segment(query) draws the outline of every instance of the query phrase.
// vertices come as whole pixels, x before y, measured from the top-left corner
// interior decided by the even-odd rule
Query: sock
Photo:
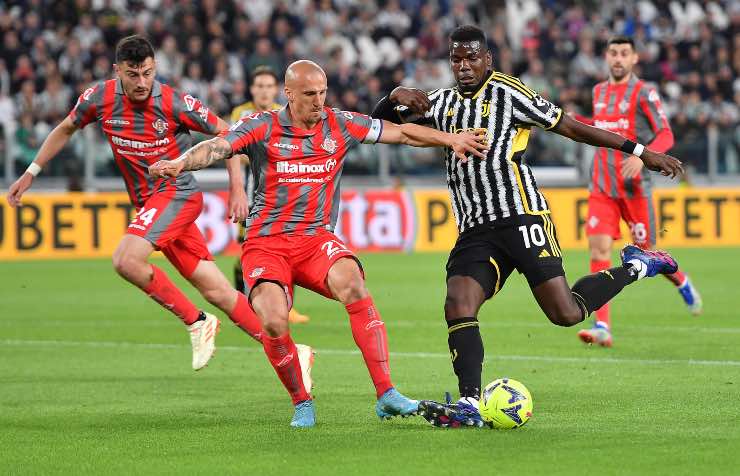
[[[669,275],[664,275],[667,279],[673,283],[676,287],[680,287],[681,286],[685,283],[687,278],[686,274],[679,270],[677,272]]]
[[[484,357],[484,350],[478,322],[475,317],[465,317],[447,321],[448,329],[448,344],[452,360],[453,369],[458,378],[459,393],[461,398],[470,397],[480,399],[482,366]]]
[[[583,277],[576,282],[572,288],[572,294],[584,311],[584,318],[594,311],[600,308],[615,296],[627,285],[637,280],[639,271],[633,266],[619,266]]]
[[[156,266],[152,265],[153,275],[151,282],[142,290],[163,307],[169,310],[181,319],[186,325],[190,325],[198,320],[200,312],[195,306],[174,284],[165,273]]]
[[[601,307],[597,309],[595,313],[596,323],[602,323],[608,329],[610,325],[610,317],[609,306],[608,302]],[[611,260],[597,260],[591,259],[590,264],[590,269],[591,273],[595,273],[601,271],[609,269],[611,266]]]
[[[263,331],[261,322],[249,303],[245,295],[239,292],[235,306],[229,314],[230,319],[240,328],[253,338],[259,342],[262,342]]]
[[[294,405],[303,401],[312,399],[306,391],[304,385],[296,347],[289,333],[287,333],[281,336],[273,338],[268,335],[263,335],[262,340],[264,351],[282,383],[290,395]]]
[[[387,336],[385,325],[375,307],[371,296],[345,306],[349,316],[352,334],[356,344],[360,350],[376,389],[376,394],[378,398],[393,386],[390,375]]]

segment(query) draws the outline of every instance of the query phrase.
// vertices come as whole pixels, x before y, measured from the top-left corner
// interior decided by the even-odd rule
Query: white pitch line
[[[740,361],[734,360],[675,359],[641,359],[598,357],[575,357],[524,355],[498,355],[484,359],[488,361],[528,361],[550,363],[575,363],[582,364],[587,363],[608,364],[645,365],[685,365],[708,366],[723,366],[740,367]],[[0,341],[0,345],[17,346],[53,346],[115,348],[165,349],[189,349],[189,345],[106,341],[83,341],[6,339]],[[415,352],[391,352],[390,356],[394,358],[430,358],[449,359],[449,354],[445,353]],[[316,348],[317,355],[334,355],[347,356],[360,354],[359,350],[341,349],[326,349]],[[261,352],[259,347],[218,346],[218,351]]]

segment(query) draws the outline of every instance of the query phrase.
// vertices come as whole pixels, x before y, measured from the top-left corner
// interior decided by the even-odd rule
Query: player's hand
[[[649,170],[661,172],[662,175],[674,178],[684,173],[684,171],[680,161],[674,157],[664,154],[645,149],[640,159]]]
[[[229,219],[234,223],[240,222],[246,219],[248,212],[248,202],[246,193],[243,188],[237,188],[231,190],[229,194],[228,207]]]
[[[449,147],[452,149],[459,160],[464,163],[468,161],[468,153],[481,159],[486,159],[490,147],[487,140],[485,130],[479,130],[474,133],[464,132],[457,134],[452,134],[453,138]]]
[[[631,155],[625,159],[622,164],[622,174],[624,178],[631,179],[637,176],[640,172],[644,165],[643,161],[640,158],[633,155]]]
[[[399,86],[393,90],[389,96],[391,102],[408,107],[413,112],[417,114],[422,115],[430,109],[431,104],[425,91],[414,88],[407,88]]]
[[[156,178],[164,178],[177,177],[181,173],[184,166],[182,162],[165,160],[161,160],[149,166],[148,170],[151,177]]]
[[[16,207],[21,205],[21,197],[30,187],[35,177],[29,173],[23,173],[10,187],[6,196],[8,202],[11,207]]]

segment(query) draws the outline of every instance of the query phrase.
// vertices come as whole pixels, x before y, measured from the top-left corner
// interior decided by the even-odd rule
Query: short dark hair
[[[137,35],[133,35],[124,38],[119,41],[116,47],[115,58],[116,63],[119,64],[126,62],[132,65],[139,65],[145,61],[149,57],[154,58],[154,49],[151,43],[144,37]]]
[[[607,43],[607,48],[613,44],[629,44],[634,51],[635,49],[635,43],[633,38],[628,36],[622,35],[617,35],[610,38]]]
[[[462,42],[479,41],[482,47],[487,49],[487,43],[486,36],[483,30],[473,25],[464,25],[456,28],[452,31],[449,37],[450,42]]]
[[[272,76],[278,84],[279,80],[277,74],[268,66],[258,66],[251,72],[251,77],[250,86],[254,84],[255,80],[258,76],[267,75]]]

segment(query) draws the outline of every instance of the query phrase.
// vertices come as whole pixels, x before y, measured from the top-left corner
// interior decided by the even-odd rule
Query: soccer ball
[[[496,429],[508,429],[520,427],[526,423],[532,415],[533,403],[530,392],[521,382],[507,378],[501,378],[490,383],[483,390],[479,405],[479,411],[483,420],[490,423]]]

